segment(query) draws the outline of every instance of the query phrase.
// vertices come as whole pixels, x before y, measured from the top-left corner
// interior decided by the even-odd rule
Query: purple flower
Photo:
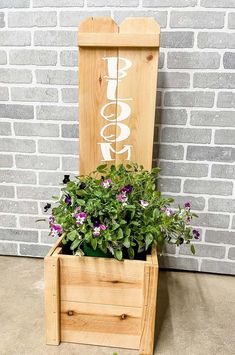
[[[193,230],[193,235],[194,239],[200,239],[200,234],[198,230],[194,229]]]
[[[70,181],[70,175],[64,175],[63,183],[66,184]]]
[[[146,208],[149,204],[149,202],[145,200],[140,200],[140,203],[143,208]]]
[[[99,236],[100,234],[100,227],[93,227],[93,235],[95,236]]]
[[[71,195],[66,195],[64,201],[69,207],[72,203],[72,200],[70,196]]]
[[[80,189],[85,189],[86,188],[86,184],[83,182],[81,182],[79,186]],[[80,196],[80,198],[81,198],[81,197]]]
[[[187,201],[187,202],[184,203],[184,207],[187,209],[190,209],[191,207],[191,203]]]
[[[165,212],[165,213],[167,216],[171,216],[175,213],[174,212],[171,208],[167,207],[164,207],[160,209],[162,210],[160,211]]]
[[[61,232],[62,232],[62,227],[59,225],[52,225],[51,230],[51,236],[54,237],[59,237]]]
[[[50,227],[52,227],[53,223],[54,225],[55,220],[54,216],[50,216],[48,220],[49,222]]]
[[[98,227],[100,225],[100,221],[99,217],[93,217],[92,215],[91,219],[91,223],[92,222],[94,227]]]
[[[133,188],[133,186],[129,185],[127,185],[122,188],[120,190],[121,193],[131,193]]]
[[[107,229],[107,227],[103,224],[102,224],[99,226],[100,230],[104,230],[103,231]]]
[[[79,225],[82,225],[86,219],[87,215],[85,212],[82,212],[74,214],[74,218],[76,219],[76,223]]]
[[[110,188],[112,184],[112,180],[110,179],[106,179],[107,180],[103,180],[101,183],[101,185],[105,188]]]
[[[126,195],[126,193],[122,193],[118,195],[117,194],[117,199],[118,201],[123,203],[127,202],[128,198]]]
[[[44,207],[44,212],[46,212],[51,208],[51,204],[49,203],[47,203]]]

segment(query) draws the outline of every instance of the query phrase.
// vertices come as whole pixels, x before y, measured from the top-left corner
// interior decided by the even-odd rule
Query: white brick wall
[[[47,236],[46,223],[36,224],[35,220],[43,215],[43,206],[52,194],[56,194],[64,173],[76,174],[78,161],[77,150],[78,131],[77,126],[77,27],[82,19],[88,16],[109,15],[119,23],[127,16],[154,16],[162,27],[158,87],[158,100],[154,152],[154,163],[158,162],[163,170],[159,185],[163,194],[176,197],[176,204],[190,199],[200,218],[195,223],[202,231],[202,240],[197,242],[196,256],[192,257],[184,246],[179,250],[171,246],[166,247],[166,256],[160,260],[163,267],[235,274],[235,81],[235,0],[35,0],[0,0],[0,217],[0,254],[44,256],[52,241]]]

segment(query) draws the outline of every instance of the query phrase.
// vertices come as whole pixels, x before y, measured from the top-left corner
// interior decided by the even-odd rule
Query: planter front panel
[[[90,257],[68,257],[64,256],[60,258],[60,293],[62,301],[67,301],[86,302],[100,304],[105,304],[135,307],[142,307],[143,301],[144,262],[127,260],[120,262],[114,259],[110,259]]]

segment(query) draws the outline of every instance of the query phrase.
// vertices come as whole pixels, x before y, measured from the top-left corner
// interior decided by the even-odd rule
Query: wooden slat
[[[46,343],[52,345],[58,345],[60,342],[60,312],[59,289],[59,261],[58,257],[51,256],[47,256],[44,260],[44,273],[45,291],[44,295],[45,299],[45,317]]]
[[[80,174],[82,175],[91,173],[98,165],[102,163],[102,157],[101,150],[99,145],[102,141],[100,134],[101,129],[107,122],[100,115],[100,110],[107,102],[107,80],[104,78],[107,74],[107,62],[101,58],[110,57],[117,57],[117,49],[109,48],[92,48],[80,47],[79,52],[79,113],[80,137]],[[118,33],[118,27],[114,21],[110,18],[101,17],[103,18],[89,18],[82,22],[79,28],[79,34],[85,33],[99,33],[101,34],[110,32],[113,33]],[[107,114],[113,114],[116,118],[116,105],[111,105],[106,111]],[[116,130],[114,126],[114,130],[106,130],[106,134],[115,134]]]
[[[112,33],[114,34],[106,33],[101,34],[99,33],[78,33],[78,45],[82,47],[140,47],[159,47],[159,34],[143,34],[137,33],[139,34],[131,33]]]
[[[60,274],[61,300],[106,304],[130,306],[137,307],[142,307],[143,303],[143,285],[144,269],[145,261],[126,260],[121,262],[114,259],[109,259],[89,257],[68,257],[61,255],[60,258]]]
[[[116,142],[116,151],[120,151],[125,143],[132,146],[131,160],[143,165],[147,169],[151,169],[152,165],[153,136],[154,132],[155,105],[157,85],[157,70],[159,53],[157,48],[140,48],[136,49],[126,48],[119,48],[119,57],[127,58],[132,62],[132,66],[127,72],[127,76],[119,82],[117,99],[121,101],[129,97],[132,100],[126,101],[131,107],[131,114],[128,119],[122,122],[126,124],[130,129],[130,136],[124,141]],[[160,30],[158,25],[154,19],[150,18],[128,18],[123,21],[119,27],[120,34],[125,33],[131,33],[148,34],[155,33],[155,35],[159,34]],[[122,163],[127,158],[122,155],[116,155],[116,164]],[[124,64],[119,59],[119,68]],[[117,117],[119,112],[118,110]]]
[[[61,244],[61,240],[63,236],[60,238],[58,238],[58,239],[55,243],[51,248],[46,256],[46,257],[49,256],[53,255],[53,254],[57,247],[59,247]]]
[[[139,308],[118,306],[95,304],[61,301],[61,340],[63,341],[90,344],[138,349],[140,341],[141,309]]]
[[[150,263],[146,263],[144,275],[145,273],[144,281],[145,279],[144,288],[144,305],[142,317],[141,332],[141,336],[139,354],[142,355],[153,355],[154,345],[155,320],[156,312],[156,299],[157,295],[158,273],[158,267]]]

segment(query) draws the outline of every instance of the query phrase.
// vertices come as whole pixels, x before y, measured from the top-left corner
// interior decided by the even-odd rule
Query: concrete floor
[[[161,271],[160,276],[158,294],[158,313],[156,329],[156,344],[155,355],[235,355],[235,279],[231,276],[226,276],[183,272]],[[57,347],[44,345],[43,332],[43,259],[8,257],[0,257],[0,355],[34,355],[54,354],[73,355],[111,355],[116,351],[118,355],[138,355],[137,351],[63,343]]]

